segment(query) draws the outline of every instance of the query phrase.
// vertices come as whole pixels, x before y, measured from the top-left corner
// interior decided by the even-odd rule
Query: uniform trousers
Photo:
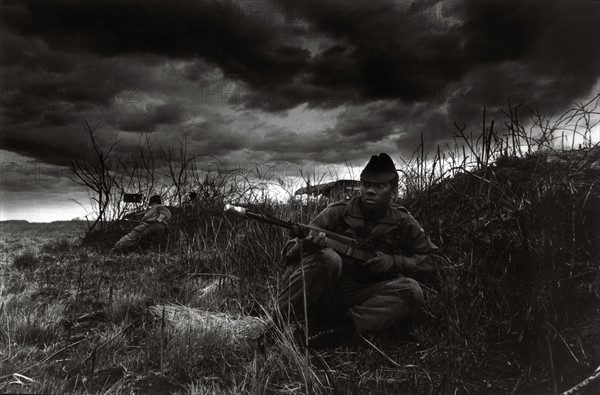
[[[124,236],[115,244],[114,249],[116,251],[123,250],[132,247],[136,245],[144,238],[150,236],[157,236],[166,233],[166,226],[162,223],[158,222],[150,223],[146,223],[144,222],[133,229],[126,235]]]
[[[376,282],[362,282],[342,272],[342,259],[332,248],[324,248],[313,254],[303,258],[302,263],[288,266],[283,278],[282,290],[278,298],[278,307],[283,316],[289,319],[301,319],[304,314],[304,288],[306,292],[307,313],[321,319],[325,316],[336,317],[344,316],[350,318],[357,333],[362,334],[384,331],[408,319],[423,304],[423,292],[417,281],[400,275],[390,279]]]

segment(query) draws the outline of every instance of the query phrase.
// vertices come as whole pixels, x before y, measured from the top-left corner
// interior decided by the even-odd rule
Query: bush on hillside
[[[600,147],[588,150],[557,153],[542,152],[462,173],[414,196],[406,205],[440,245],[451,264],[447,269],[447,285],[454,291],[447,294],[450,299],[439,302],[440,329],[449,324],[469,342],[490,348],[511,349],[530,362],[547,358],[549,347],[553,349],[556,364],[569,363],[570,351],[558,334],[576,327],[579,322],[598,315],[599,298],[600,220]]]

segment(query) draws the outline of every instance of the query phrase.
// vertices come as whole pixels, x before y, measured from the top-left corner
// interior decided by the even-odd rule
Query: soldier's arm
[[[311,242],[311,237],[303,239],[296,237],[289,240],[284,247],[283,251],[285,260],[288,265],[299,262],[300,260],[300,250],[304,256],[311,254],[323,248],[319,245]],[[310,225],[326,230],[333,230],[334,223],[339,209],[335,207],[327,207],[310,222]]]
[[[151,222],[155,219],[157,211],[156,207],[155,207],[148,209],[144,214],[141,221],[146,221]]]
[[[140,220],[144,214],[145,213],[145,209],[144,211],[131,212],[124,215],[123,218],[127,220]]]
[[[421,277],[433,275],[436,271],[432,258],[432,254],[436,253],[439,249],[428,237],[415,219],[410,216],[402,228],[402,234],[404,253],[393,255],[394,265],[393,264],[394,272],[405,275],[409,277]]]
[[[159,207],[158,211],[157,222],[164,223],[166,226],[171,217],[171,213],[170,212],[166,207],[162,206],[163,207]]]

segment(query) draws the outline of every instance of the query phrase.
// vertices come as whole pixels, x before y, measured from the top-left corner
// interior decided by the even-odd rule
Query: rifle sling
[[[367,250],[356,248],[350,246],[332,239],[326,237],[325,244],[326,246],[332,248],[334,251],[359,260],[364,261],[368,260],[376,256],[375,253]]]

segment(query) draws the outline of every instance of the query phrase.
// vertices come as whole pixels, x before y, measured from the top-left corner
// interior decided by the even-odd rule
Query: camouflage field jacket
[[[371,245],[382,252],[394,256],[395,265],[393,273],[373,274],[362,267],[356,259],[342,254],[343,272],[357,279],[369,282],[399,274],[415,278],[431,275],[435,269],[430,255],[438,251],[438,247],[427,237],[417,221],[402,207],[389,207],[385,216],[369,224],[360,209],[359,196],[351,199],[332,203],[311,221],[311,225],[340,234]],[[299,255],[298,238],[288,242],[284,251],[288,263],[299,262]]]

